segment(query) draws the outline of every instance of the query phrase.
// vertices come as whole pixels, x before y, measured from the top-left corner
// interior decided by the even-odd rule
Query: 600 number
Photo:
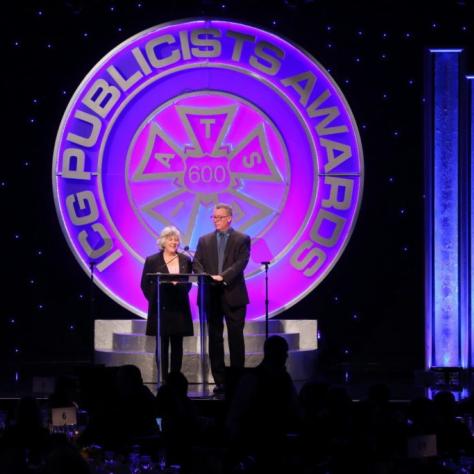
[[[223,183],[226,178],[226,168],[222,165],[218,165],[214,167],[208,165],[200,166],[194,165],[189,168],[189,180],[191,184],[203,183],[207,184],[212,182],[219,183]]]

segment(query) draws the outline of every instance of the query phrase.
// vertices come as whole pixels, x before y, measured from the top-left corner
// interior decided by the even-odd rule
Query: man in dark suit
[[[206,299],[206,308],[209,338],[209,354],[212,374],[216,385],[214,393],[223,393],[224,375],[224,349],[223,332],[225,319],[227,327],[230,358],[230,365],[234,368],[244,368],[245,351],[243,331],[245,322],[246,306],[249,302],[244,276],[244,270],[249,260],[250,254],[250,237],[231,228],[232,218],[232,207],[226,204],[220,203],[213,208],[212,219],[216,230],[203,236],[199,239],[193,263],[193,271],[197,273],[209,273],[215,284],[208,286],[208,293]]]

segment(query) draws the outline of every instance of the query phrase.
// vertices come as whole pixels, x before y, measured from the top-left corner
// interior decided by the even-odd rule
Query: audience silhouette
[[[1,439],[0,448],[0,473],[5,474],[27,472],[29,468],[40,466],[44,458],[51,446],[51,439],[48,429],[44,427],[42,423],[41,414],[37,401],[31,397],[25,397],[19,400],[16,410],[15,419],[11,426],[7,427]]]
[[[60,375],[56,380],[54,392],[48,397],[48,404],[50,408],[78,407],[79,401],[78,385],[75,378],[65,375]]]
[[[288,343],[282,336],[272,335],[264,342],[264,355],[263,360],[256,368],[245,373],[238,384],[230,406],[226,424],[229,437],[229,444],[232,451],[230,458],[230,463],[240,463],[244,459],[255,461],[256,470],[268,469],[270,473],[285,470],[284,455],[288,440],[286,435],[299,427],[300,415],[297,393],[292,380],[286,369],[286,363],[288,355]]]
[[[158,391],[156,399],[157,405],[157,414],[162,420],[162,428],[167,465],[180,465],[183,471],[188,471],[191,459],[191,448],[197,432],[197,414],[194,405],[187,394],[188,390],[188,382],[185,376],[180,372],[175,372],[171,371],[167,376],[164,383]]]
[[[98,386],[94,397],[92,397],[90,411],[90,421],[80,440],[80,444],[84,446],[96,443],[110,449],[125,450],[143,438],[149,437],[157,434],[155,398],[149,388],[144,385],[140,370],[135,365],[124,365],[116,369],[115,373],[106,373],[110,375]]]
[[[69,431],[51,433],[44,423],[37,400],[29,396],[19,400],[14,418],[0,435],[0,474],[38,473],[43,474],[97,474],[107,472],[159,472],[160,460],[165,460],[160,468],[189,473],[221,473],[300,472],[306,474],[335,474],[353,472],[373,474],[464,473],[473,472],[472,400],[457,402],[452,392],[446,390],[435,393],[433,400],[423,397],[414,398],[409,404],[393,404],[388,385],[376,384],[370,387],[365,400],[353,401],[344,386],[334,386],[318,381],[310,381],[303,385],[298,395],[287,369],[288,345],[282,336],[271,336],[265,341],[263,361],[257,366],[242,373],[230,400],[216,400],[225,415],[225,423],[219,423],[217,411],[209,419],[199,415],[196,403],[188,397],[188,381],[181,372],[171,372],[155,397],[144,384],[138,367],[128,365],[102,372],[102,383],[97,383],[94,394],[88,398],[89,423],[79,440]],[[80,398],[71,379],[59,379],[54,393],[45,403],[48,408],[59,406],[75,406]]]
[[[472,453],[473,451],[472,437],[468,428],[462,419],[458,417],[457,404],[453,394],[448,391],[439,391],[433,398],[435,421],[435,431],[437,439],[437,447],[440,454],[450,456],[456,456],[460,451]]]

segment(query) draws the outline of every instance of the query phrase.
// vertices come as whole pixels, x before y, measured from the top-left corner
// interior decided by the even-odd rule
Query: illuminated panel
[[[469,221],[468,225],[469,233],[469,237],[467,247],[469,249],[467,257],[468,273],[468,296],[467,311],[470,324],[470,367],[474,366],[474,300],[474,267],[473,269],[474,253],[474,76],[468,76],[467,79],[468,84],[467,91],[469,97],[468,112],[469,119],[468,124],[468,153],[467,151],[468,158],[467,163],[469,186],[469,190],[467,194],[469,205]]]
[[[430,96],[432,117],[427,117],[430,122],[428,126],[428,164],[427,215],[427,226],[426,233],[428,252],[426,283],[428,285],[426,309],[427,366],[450,367],[461,366],[463,362],[460,350],[459,258],[459,104],[460,50],[430,50],[430,70],[427,75],[433,82]]]
[[[363,156],[357,126],[346,100],[331,76],[314,58],[286,40],[258,28],[223,20],[191,20],[156,26],[125,41],[103,58],[90,72],[74,94],[63,117],[56,141],[53,168],[53,185],[56,208],[69,245],[82,268],[88,273],[91,261],[96,266],[95,283],[113,299],[139,316],[145,316],[147,303],[138,285],[145,257],[157,251],[156,238],[165,225],[175,224],[183,235],[182,245],[195,249],[199,236],[214,230],[210,218],[214,203],[221,201],[231,204],[234,210],[233,227],[252,236],[251,258],[245,273],[249,294],[248,320],[264,316],[265,276],[261,261],[271,261],[269,307],[270,317],[284,311],[313,291],[335,265],[347,245],[356,222],[363,189]],[[191,301],[197,298],[193,287]]]

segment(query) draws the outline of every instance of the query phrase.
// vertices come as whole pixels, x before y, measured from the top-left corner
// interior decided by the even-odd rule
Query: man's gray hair
[[[174,236],[176,236],[180,242],[181,240],[181,236],[179,230],[174,226],[168,226],[164,228],[163,228],[157,241],[158,246],[162,249],[164,249],[164,245],[167,238]]]
[[[233,215],[232,207],[229,205],[225,203],[218,203],[213,207],[216,209],[225,209],[230,217],[231,216]]]

